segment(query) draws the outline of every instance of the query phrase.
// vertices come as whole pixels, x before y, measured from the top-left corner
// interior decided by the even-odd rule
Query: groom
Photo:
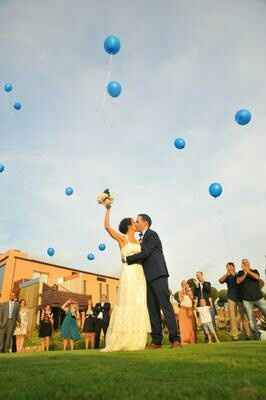
[[[161,311],[163,312],[169,333],[169,338],[172,348],[180,347],[180,340],[173,308],[170,302],[170,293],[168,285],[168,279],[169,275],[166,264],[160,239],[157,233],[150,229],[152,222],[151,218],[145,214],[139,214],[136,221],[136,227],[141,237],[141,252],[122,259],[129,265],[134,264],[142,264],[147,283],[147,299],[148,309],[150,317],[152,330],[152,343],[148,347],[152,349],[156,349],[161,348],[163,337]]]

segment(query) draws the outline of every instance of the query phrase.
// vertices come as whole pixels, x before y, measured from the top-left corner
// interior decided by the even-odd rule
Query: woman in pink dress
[[[179,292],[180,309],[179,312],[179,323],[181,340],[181,344],[189,344],[196,343],[197,339],[196,331],[196,321],[194,313],[193,304],[193,293],[187,282],[184,279],[181,283],[181,289]]]

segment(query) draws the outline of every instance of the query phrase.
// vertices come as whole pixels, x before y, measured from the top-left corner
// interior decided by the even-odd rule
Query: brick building
[[[61,290],[81,295],[85,295],[92,298],[94,303],[100,300],[101,295],[105,294],[111,303],[115,303],[119,283],[119,279],[115,277],[102,275],[97,274],[80,270],[75,268],[58,265],[31,258],[24,253],[18,250],[10,250],[5,253],[0,254],[0,303],[8,300],[10,291],[13,289],[18,290],[21,284],[30,280],[38,280],[42,283],[52,287],[56,285],[60,286]]]

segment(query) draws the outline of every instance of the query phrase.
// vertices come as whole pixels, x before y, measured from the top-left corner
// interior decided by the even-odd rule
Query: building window
[[[99,294],[100,300],[101,300],[103,292],[102,291],[102,283],[99,283]]]
[[[3,286],[4,279],[5,265],[1,265],[3,266],[0,266],[0,294],[1,294]]]
[[[32,278],[33,279],[39,279],[41,283],[46,283],[47,285],[48,281],[48,274],[36,271],[33,271]]]
[[[87,292],[87,282],[85,279],[83,282],[83,294],[85,294],[86,296]]]

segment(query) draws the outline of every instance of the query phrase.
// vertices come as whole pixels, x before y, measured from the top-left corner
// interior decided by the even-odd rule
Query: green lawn
[[[77,350],[72,352],[55,351],[47,353],[9,354],[0,355],[0,399],[11,400],[36,400],[40,399],[63,400],[73,399],[77,400],[136,399],[146,399],[219,400],[254,400],[266,400],[266,343],[258,342],[239,342],[208,345],[200,344],[177,350],[171,350],[166,347],[162,350],[125,353],[101,353],[94,351]]]

